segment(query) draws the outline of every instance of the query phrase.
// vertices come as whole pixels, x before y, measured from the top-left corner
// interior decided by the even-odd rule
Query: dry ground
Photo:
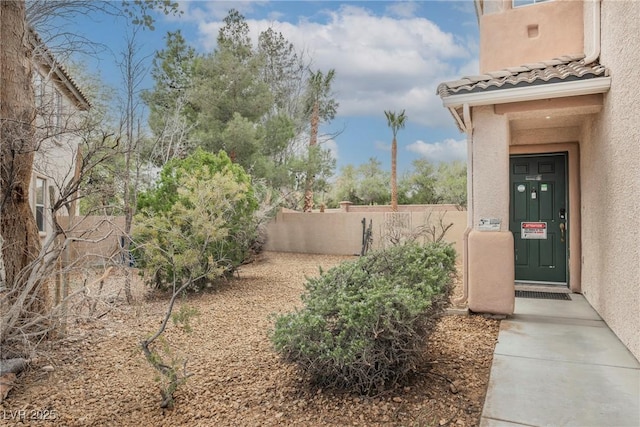
[[[187,370],[194,374],[175,394],[175,408],[167,410],[158,409],[160,398],[154,372],[144,360],[138,342],[157,328],[166,307],[166,299],[145,297],[144,287],[136,280],[136,304],[129,306],[122,301],[122,276],[113,277],[100,294],[110,302],[97,305],[95,319],[71,322],[69,337],[59,343],[21,375],[19,384],[0,407],[0,424],[15,425],[96,426],[356,426],[472,426],[478,424],[486,390],[493,351],[497,336],[498,322],[478,316],[447,316],[442,319],[429,345],[430,362],[407,384],[377,397],[362,397],[313,388],[306,385],[294,367],[283,363],[273,351],[267,336],[273,324],[272,315],[291,311],[299,306],[305,276],[318,274],[318,266],[329,267],[350,257],[266,253],[255,263],[242,268],[238,278],[218,286],[215,290],[189,298],[186,302],[200,313],[192,321],[193,332],[187,333],[171,324],[165,338],[179,360],[188,359]]]

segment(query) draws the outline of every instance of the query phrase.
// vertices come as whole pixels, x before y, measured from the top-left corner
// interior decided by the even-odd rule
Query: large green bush
[[[171,160],[162,170],[157,186],[141,195],[134,223],[133,237],[137,261],[149,278],[149,283],[162,290],[190,281],[189,289],[198,289],[216,277],[230,273],[245,260],[257,235],[257,224],[254,214],[258,206],[249,178],[240,165],[233,164],[223,151],[216,155],[199,150],[185,159]]]
[[[286,361],[295,362],[317,385],[337,387],[365,394],[377,393],[392,386],[412,372],[424,357],[428,338],[435,325],[436,319],[443,313],[452,290],[452,280],[455,269],[455,250],[448,245],[435,243],[427,245],[407,244],[372,253],[324,272],[319,277],[307,280],[304,298],[304,308],[294,313],[278,317],[271,339],[276,349]]]

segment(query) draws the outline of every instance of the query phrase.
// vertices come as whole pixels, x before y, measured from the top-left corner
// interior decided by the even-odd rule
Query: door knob
[[[560,232],[560,240],[561,242],[565,242],[565,230],[566,226],[565,223],[561,223],[559,224]]]

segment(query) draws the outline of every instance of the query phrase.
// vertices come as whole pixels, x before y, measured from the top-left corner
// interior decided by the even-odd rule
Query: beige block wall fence
[[[373,249],[384,246],[381,237],[386,214],[391,212],[390,206],[353,206],[347,203],[342,205],[342,209],[328,209],[324,212],[303,213],[290,210],[282,210],[267,226],[268,237],[264,250],[272,251],[320,254],[347,255],[360,254],[362,246],[362,219],[366,219],[367,228],[372,222]],[[86,265],[103,265],[110,262],[118,261],[119,240],[124,228],[124,216],[87,216],[74,218],[72,235],[82,239],[71,246],[70,260],[80,262]],[[453,244],[461,261],[462,247],[462,236],[466,227],[466,211],[460,211],[453,205],[408,205],[399,207],[401,215],[407,217],[414,233],[418,227],[428,224],[434,225],[439,232],[441,220],[444,225],[452,224],[451,228],[446,232],[444,240]],[[68,218],[60,218],[61,224],[67,228]]]
[[[360,254],[362,247],[363,225],[361,221],[365,220],[367,228],[372,223],[373,249],[385,246],[385,224],[391,212],[390,206],[355,206],[344,202],[339,209],[332,209],[307,213],[287,210],[283,210],[267,225],[268,239],[264,248],[269,251],[347,255]],[[460,259],[462,252],[462,238],[467,222],[467,212],[458,210],[454,205],[407,205],[399,207],[399,214],[408,220],[410,227],[409,232],[416,232],[419,227],[426,225],[435,226],[437,231],[441,230],[440,219],[444,225],[453,224],[445,235],[444,241],[453,243]],[[426,241],[423,237],[418,241]]]
[[[104,265],[113,262],[118,261],[120,240],[123,234],[125,220],[123,216],[81,216],[73,218],[73,224],[69,225],[69,217],[63,217],[59,219],[62,226],[69,230],[71,230],[69,234],[75,238],[79,239],[70,246],[70,252],[69,257],[72,262],[76,261],[84,265]]]

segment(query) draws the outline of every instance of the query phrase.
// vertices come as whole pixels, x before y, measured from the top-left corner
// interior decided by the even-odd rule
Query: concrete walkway
[[[515,315],[501,322],[499,341],[495,349],[488,390],[481,420],[481,427],[548,426],[612,427],[625,426],[640,427],[640,365],[581,295],[571,294],[572,301],[566,301],[516,298]]]

